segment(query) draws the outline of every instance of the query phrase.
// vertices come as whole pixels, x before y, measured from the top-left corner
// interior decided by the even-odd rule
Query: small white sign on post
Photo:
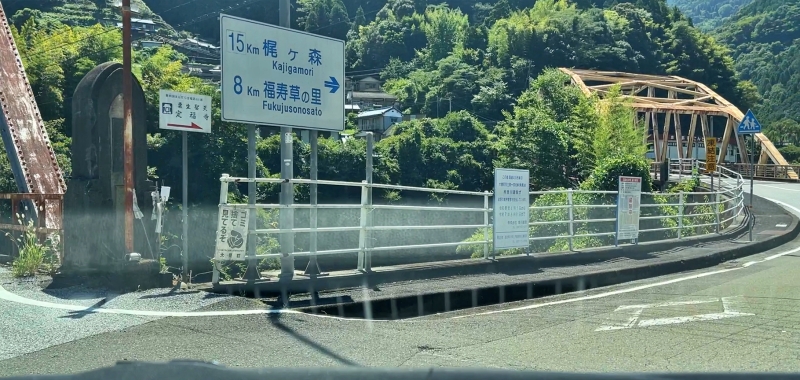
[[[246,244],[248,235],[249,217],[249,209],[243,208],[235,208],[228,206],[222,206],[220,210],[216,240],[215,257],[219,260],[223,260],[244,261],[246,254]]]
[[[493,238],[495,251],[514,248],[527,248],[529,244],[529,209],[530,205],[529,186],[529,170],[495,168],[495,181],[494,185],[493,208],[494,219],[493,224]]]
[[[642,186],[642,177],[637,177],[619,176],[619,188],[617,202],[617,240],[629,240],[638,239],[639,228],[640,206]]]
[[[212,112],[211,97],[203,95],[199,95],[165,90],[160,90],[160,110],[159,125],[160,129],[185,131],[186,132],[197,132],[210,133]]]

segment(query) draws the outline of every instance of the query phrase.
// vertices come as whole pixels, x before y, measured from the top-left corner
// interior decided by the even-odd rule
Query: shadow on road
[[[359,364],[352,361],[337,354],[326,347],[325,347],[285,325],[280,321],[281,315],[280,313],[270,313],[272,314],[267,314],[270,321],[275,327],[290,336],[320,353],[331,358],[344,365],[351,366],[360,366]]]
[[[110,294],[104,298],[92,305],[87,308],[82,310],[78,310],[70,311],[64,316],[58,317],[61,318],[80,319],[88,315],[97,313],[94,311],[100,308],[111,300],[116,297],[116,295]]]

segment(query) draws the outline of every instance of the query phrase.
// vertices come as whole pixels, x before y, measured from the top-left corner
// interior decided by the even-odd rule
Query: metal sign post
[[[160,107],[159,128],[163,130],[176,130],[182,132],[182,262],[183,266],[182,271],[183,281],[188,282],[189,253],[188,244],[188,138],[187,132],[211,133],[211,122],[212,108],[210,96],[164,90],[160,90]]]
[[[750,134],[751,136],[752,146],[750,152],[750,192],[749,207],[752,214],[753,205],[754,183],[755,166],[754,159],[754,155],[756,147],[755,136],[756,133],[761,133],[762,127],[750,109],[748,110],[738,126],[737,131],[738,134]],[[751,217],[750,229],[749,234],[750,241],[753,241],[752,232],[754,221],[754,217]]]
[[[292,135],[294,129],[338,132],[344,130],[344,91],[338,91],[344,79],[344,41],[290,29],[290,0],[281,0],[279,8],[280,27],[220,13],[221,53],[221,117],[223,121],[276,126],[281,130],[281,202],[280,230],[293,230],[294,215],[291,207],[294,197]],[[281,279],[291,279],[294,275],[294,235],[291,231],[281,234]],[[251,141],[248,156],[255,157],[254,145]]]

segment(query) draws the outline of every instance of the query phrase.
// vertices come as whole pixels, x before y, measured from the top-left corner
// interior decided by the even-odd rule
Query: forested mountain
[[[443,98],[456,115],[435,122],[449,124],[432,129],[413,121],[378,144],[387,151],[382,174],[386,181],[421,186],[444,186],[478,190],[491,188],[490,173],[495,161],[514,160],[514,153],[507,150],[506,137],[518,134],[513,129],[527,127],[516,122],[519,108],[521,97],[548,66],[680,75],[708,84],[724,96],[746,109],[756,97],[751,86],[738,80],[728,50],[690,25],[686,16],[661,0],[610,1],[596,0],[484,0],[455,0],[445,3],[416,0],[294,0],[292,27],[347,40],[346,55],[350,75],[377,75],[386,82],[384,88],[398,97],[403,111],[444,118]],[[118,31],[112,25],[116,18],[114,1],[20,0],[13,2],[14,24],[17,28],[24,60],[44,115],[69,136],[69,100],[75,85],[90,67],[105,60],[119,59]],[[221,11],[267,22],[277,22],[277,2],[204,0],[137,0],[141,16],[150,15],[168,25],[157,32],[164,38],[175,38],[188,31],[217,44],[217,16]],[[181,62],[188,58],[170,49],[136,51],[135,71],[148,92],[148,99],[155,103],[158,88],[191,88],[215,94],[214,88],[180,72]],[[153,174],[168,179],[178,178],[179,170],[171,156],[178,141],[170,134],[152,136]],[[221,171],[242,169],[238,147],[229,140],[205,146],[204,150],[227,150],[219,155],[208,155],[206,168],[220,168],[218,172],[199,172],[210,181]],[[593,165],[586,160],[569,164],[563,178],[540,182],[537,186],[548,187],[584,179]],[[528,103],[539,114],[536,119],[562,123],[571,120],[552,110],[554,99]],[[276,173],[280,166],[269,155],[277,153],[277,141],[266,139],[262,144],[264,173]],[[419,145],[424,160],[415,164],[400,146],[406,141]],[[563,127],[567,136],[578,136],[576,124],[589,128],[583,120]],[[234,131],[243,138],[236,126],[221,122],[215,130]],[[89,26],[88,14],[111,26]],[[335,174],[360,182],[358,171]],[[357,154],[348,147],[329,146],[341,154]],[[197,191],[212,200],[214,185]],[[73,19],[61,11],[68,8],[84,15]],[[568,156],[577,154],[575,145],[567,139]],[[538,151],[534,141],[518,137],[532,145],[522,150]],[[157,121],[156,110],[151,107],[150,125]],[[427,139],[437,144],[435,149],[427,150]],[[436,156],[445,161],[430,166]],[[443,148],[442,140],[454,145]],[[307,168],[297,167],[301,175]]]
[[[715,31],[720,41],[730,46],[740,76],[753,82],[758,88],[764,99],[756,108],[757,114],[761,122],[770,128],[771,137],[777,141],[787,141],[796,145],[800,144],[800,75],[800,2],[793,0],[757,0],[743,8],[724,25]]]
[[[685,14],[692,19],[695,26],[702,30],[707,32],[723,25],[728,22],[730,17],[734,16],[738,12],[740,8],[755,1],[753,0],[667,0],[668,5],[677,7]]]

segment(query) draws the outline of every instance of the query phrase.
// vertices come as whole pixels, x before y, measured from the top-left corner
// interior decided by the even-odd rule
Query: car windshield
[[[800,250],[800,183],[800,73],[800,4],[795,0],[449,0],[0,0],[0,138],[0,325],[0,376],[80,373],[129,361],[195,360],[231,367],[456,367],[567,372],[790,372],[797,371]]]

